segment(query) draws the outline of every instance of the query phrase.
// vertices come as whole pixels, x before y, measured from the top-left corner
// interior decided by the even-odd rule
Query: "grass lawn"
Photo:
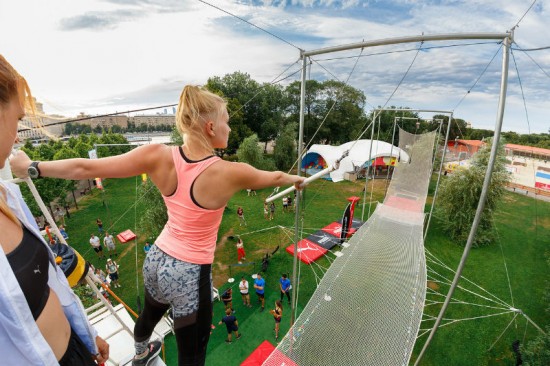
[[[278,297],[278,283],[281,273],[292,273],[292,257],[283,249],[294,242],[294,213],[282,213],[282,201],[276,202],[277,206],[274,221],[264,219],[262,202],[272,191],[264,190],[250,198],[245,191],[237,193],[228,204],[219,232],[219,242],[213,267],[214,285],[222,291],[230,286],[234,286],[234,306],[243,337],[229,345],[224,342],[226,336],[225,325],[216,325],[223,313],[223,303],[216,301],[214,305],[214,319],[216,327],[212,334],[208,348],[207,365],[238,365],[265,339],[275,344],[272,317],[267,311]],[[541,327],[549,323],[542,296],[549,270],[543,255],[550,245],[550,203],[535,200],[519,194],[507,193],[504,204],[498,209],[495,219],[501,240],[490,247],[472,250],[463,275],[510,305],[523,311]],[[105,193],[96,191],[79,202],[80,210],[73,212],[66,225],[70,236],[69,243],[95,265],[104,268],[105,262],[98,260],[89,245],[90,233],[97,233],[96,218],[101,217],[104,227],[116,234],[128,228],[138,234],[138,243],[118,244],[121,282],[123,286],[115,292],[131,307],[137,309],[137,296],[142,296],[141,266],[144,256],[143,245],[149,234],[139,231],[139,215],[143,207],[138,203],[135,210],[132,206],[136,201],[136,178],[105,181]],[[422,365],[513,365],[511,344],[514,339],[527,340],[536,336],[536,331],[521,315],[505,330],[514,315],[509,314],[459,322],[440,328],[433,340],[423,361]],[[336,184],[322,180],[311,184],[305,193],[303,214],[299,222],[304,237],[340,218],[347,203],[346,197],[354,195],[362,197],[355,211],[355,218],[361,218],[364,182],[341,182]],[[278,245],[280,249],[272,256],[266,274],[266,312],[260,312],[255,296],[251,292],[252,309],[245,308],[240,300],[237,284],[243,274],[252,283],[251,274],[259,271],[262,257],[275,250]],[[462,247],[450,241],[442,231],[439,221],[434,216],[425,245],[429,252],[455,269],[462,254]],[[298,313],[302,310],[330,262],[325,257],[309,266],[300,266]],[[453,304],[449,306],[445,318],[458,319],[483,316],[501,311],[473,305]],[[240,235],[244,242],[248,266],[236,266],[237,256],[234,235]],[[454,299],[485,305],[491,303],[458,289]],[[167,337],[167,365],[176,365],[177,353],[173,337]],[[376,181],[370,212],[374,210],[376,202],[383,200],[384,180]],[[281,337],[289,328],[290,310],[285,305],[281,327]],[[240,226],[236,212],[239,206],[243,207],[247,226]],[[426,313],[436,316],[441,305],[435,304],[426,308]],[[426,339],[426,335],[418,339],[413,359]],[[364,206],[364,220],[368,217],[369,203]],[[460,285],[473,290],[473,286],[461,280]],[[370,182],[366,202],[372,201]],[[446,293],[447,285],[440,283],[440,292]],[[454,274],[447,270],[445,277],[452,280]],[[233,284],[227,283],[229,277],[236,278]],[[492,351],[487,351],[495,341]]]

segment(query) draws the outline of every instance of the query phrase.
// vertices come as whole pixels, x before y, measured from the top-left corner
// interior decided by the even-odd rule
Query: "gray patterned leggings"
[[[143,271],[145,290],[145,304],[142,312],[136,322],[134,330],[134,336],[136,343],[136,350],[144,344],[146,345],[153,332],[155,326],[171,306],[179,357],[179,365],[204,365],[212,318],[212,294],[211,265],[201,265],[185,262],[174,258],[163,252],[156,245],[151,247],[144,262]]]

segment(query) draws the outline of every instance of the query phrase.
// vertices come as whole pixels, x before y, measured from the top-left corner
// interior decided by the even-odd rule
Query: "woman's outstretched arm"
[[[79,180],[77,179],[102,178],[121,178],[134,176],[144,173],[150,174],[155,172],[159,166],[159,160],[167,146],[158,144],[147,145],[141,146],[127,153],[120,155],[98,159],[87,159],[79,158],[51,161],[41,161],[38,166],[41,176],[48,177]],[[28,174],[27,170],[32,162],[30,158],[22,151],[17,151],[10,160],[11,169],[16,176],[20,178],[26,178]]]

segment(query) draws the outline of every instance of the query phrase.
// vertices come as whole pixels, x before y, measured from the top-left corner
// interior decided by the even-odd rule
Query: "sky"
[[[72,117],[81,112],[92,114],[109,113],[176,103],[185,84],[205,84],[209,77],[226,75],[237,71],[246,72],[259,83],[270,82],[293,75],[280,82],[283,86],[300,78],[300,50],[310,51],[328,47],[398,37],[458,33],[503,33],[514,28],[514,42],[510,66],[503,130],[521,133],[548,133],[550,129],[550,32],[547,21],[550,17],[550,0],[515,0],[204,0],[0,0],[0,52],[28,81],[37,100],[44,104],[44,112]],[[497,114],[502,66],[502,46],[495,40],[454,40],[372,47],[312,56],[307,76],[320,81],[335,78],[363,91],[367,98],[366,113],[379,105],[454,112],[453,116],[470,122],[474,128],[494,129]],[[433,114],[422,112],[421,117],[431,118]]]

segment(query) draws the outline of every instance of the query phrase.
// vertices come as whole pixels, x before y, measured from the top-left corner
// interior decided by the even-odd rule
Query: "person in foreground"
[[[3,351],[0,363],[4,365],[59,365],[63,366],[74,365],[90,366],[105,362],[109,355],[109,346],[97,333],[89,323],[84,309],[79,299],[72,291],[62,270],[56,265],[54,256],[48,245],[41,236],[34,218],[23,200],[18,185],[0,180],[0,224],[2,234],[0,240],[0,347]],[[0,55],[0,169],[4,168],[17,137],[18,121],[25,116],[25,110],[35,111],[30,90],[24,78]]]
[[[204,365],[212,318],[212,287],[211,272],[218,231],[225,206],[235,192],[249,188],[256,189],[294,184],[299,190],[305,178],[284,173],[258,170],[247,164],[224,161],[213,153],[214,148],[226,149],[230,132],[228,111],[224,99],[201,87],[188,85],[182,90],[176,116],[176,127],[183,136],[184,145],[173,147],[157,144],[144,145],[122,155],[95,160],[75,159],[47,162],[33,162],[21,151],[12,160],[12,169],[17,176],[26,177],[29,166],[37,168],[41,176],[73,179],[130,177],[146,173],[161,192],[168,211],[168,222],[148,253],[143,268],[145,291],[145,307],[136,322],[134,335],[136,350],[134,365],[145,365],[160,351],[160,342],[149,342],[154,327],[168,309],[172,307],[179,358],[179,365]]]

